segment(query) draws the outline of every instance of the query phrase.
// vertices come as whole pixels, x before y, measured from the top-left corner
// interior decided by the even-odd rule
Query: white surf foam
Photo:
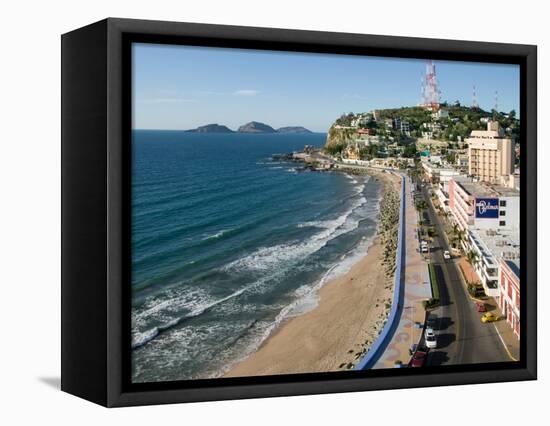
[[[293,261],[306,257],[316,252],[326,245],[331,240],[358,227],[359,223],[359,219],[353,220],[348,220],[353,212],[359,207],[364,205],[368,199],[361,197],[354,201],[350,207],[336,219],[321,221],[307,222],[301,226],[308,224],[322,229],[306,241],[302,241],[289,244],[283,244],[261,248],[247,255],[232,262],[224,267],[225,270],[239,270],[245,268],[249,270],[262,271],[272,270],[282,264],[288,264]]]
[[[134,313],[132,320],[133,325],[132,342],[132,348],[141,346],[158,336],[161,332],[174,326],[187,319],[198,316],[210,309],[220,304],[240,295],[250,287],[250,285],[238,290],[222,298],[214,300],[203,292],[197,292],[181,291],[176,295],[171,295],[163,294],[163,300],[153,299],[145,303],[146,309]],[[144,330],[138,331],[141,326],[155,320],[161,322],[160,325]],[[202,294],[203,298],[190,298],[189,294]],[[188,312],[182,315],[178,314],[186,309]]]

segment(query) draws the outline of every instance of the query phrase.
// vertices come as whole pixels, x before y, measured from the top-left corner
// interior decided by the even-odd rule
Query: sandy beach
[[[378,235],[364,257],[352,267],[348,273],[325,284],[320,290],[318,306],[307,313],[290,319],[268,338],[258,350],[247,358],[233,366],[224,376],[231,377],[349,370],[355,365],[379,334],[387,317],[392,300],[393,278],[383,265],[385,246]],[[396,189],[399,181],[395,176],[385,173],[376,172],[374,176],[382,181],[385,193],[392,188]]]

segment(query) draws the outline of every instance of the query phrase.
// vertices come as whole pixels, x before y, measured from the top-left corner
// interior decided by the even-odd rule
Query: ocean
[[[137,382],[154,382],[218,377],[257,348],[283,321],[315,307],[318,300],[318,290],[327,280],[345,273],[367,250],[375,236],[381,184],[370,177],[351,176],[340,173],[303,171],[298,163],[272,160],[272,154],[302,150],[305,145],[323,146],[327,134],[203,134],[168,131],[135,130],[133,134],[132,207],[132,381]]]

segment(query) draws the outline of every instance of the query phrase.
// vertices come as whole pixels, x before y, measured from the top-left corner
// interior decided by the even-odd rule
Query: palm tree
[[[477,253],[475,251],[471,250],[466,254],[466,259],[475,270],[475,266],[479,263],[479,257]]]
[[[459,228],[457,224],[453,224],[452,231],[451,230],[452,239],[451,237],[452,244],[454,248],[461,247],[461,244],[464,240],[464,231]]]
[[[423,200],[421,200],[416,203],[416,208],[421,214],[426,208],[426,202]]]
[[[462,247],[461,246],[465,239],[465,236],[464,231],[459,229],[457,232],[456,237],[458,247]]]

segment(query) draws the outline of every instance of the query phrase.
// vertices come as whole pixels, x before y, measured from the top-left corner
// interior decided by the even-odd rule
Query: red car
[[[485,303],[481,302],[477,302],[475,303],[477,311],[478,312],[486,312],[486,308]]]
[[[415,352],[411,359],[409,363],[409,366],[414,368],[423,367],[425,363],[427,355],[427,352],[418,350],[420,351]]]

